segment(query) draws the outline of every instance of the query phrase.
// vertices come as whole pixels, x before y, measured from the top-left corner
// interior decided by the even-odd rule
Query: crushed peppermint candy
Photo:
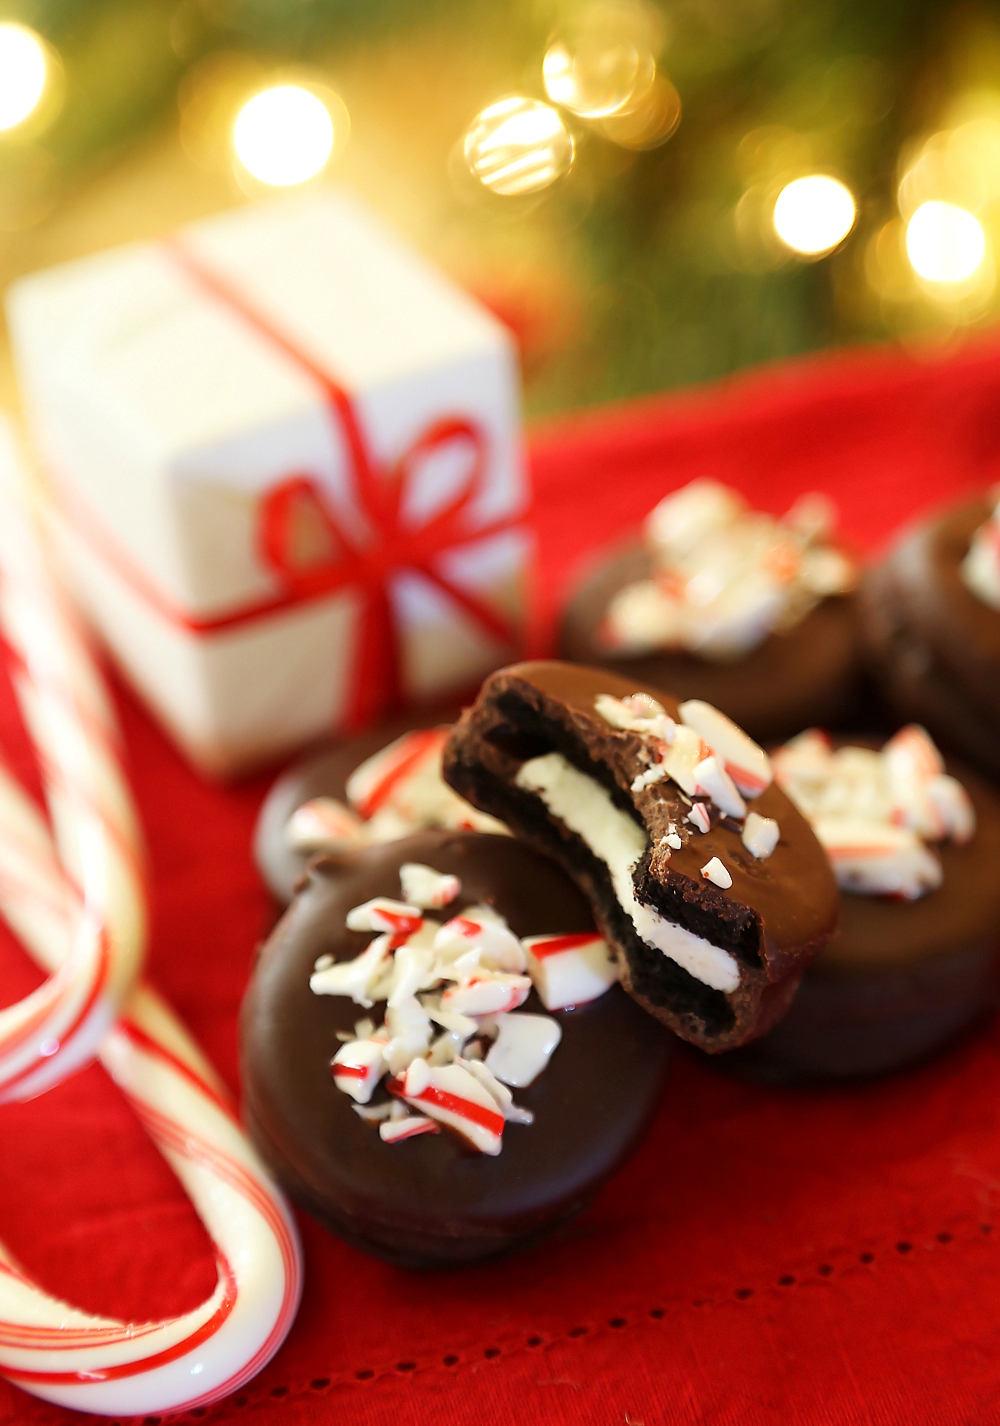
[[[1000,610],[1000,499],[997,499],[990,516],[973,534],[968,551],[960,567],[961,578],[968,589],[991,608]],[[995,500],[998,493],[994,488],[992,495]]]
[[[458,896],[462,884],[457,876],[439,873],[433,868],[417,863],[404,863],[400,869],[400,879],[403,896],[408,903],[423,909],[439,909],[449,904]]]
[[[661,649],[685,649],[712,660],[737,659],[758,646],[769,634],[791,628],[825,597],[847,593],[857,585],[856,564],[831,542],[837,515],[831,501],[821,495],[802,496],[781,520],[750,509],[739,494],[713,480],[696,480],[661,501],[645,521],[645,540],[654,567],[650,577],[622,588],[610,602],[598,635],[608,650],[631,654]]]
[[[700,835],[711,831],[713,807],[722,818],[741,824],[742,844],[759,860],[772,855],[781,837],[777,821],[747,810],[747,801],[756,798],[771,785],[774,775],[768,754],[728,717],[703,700],[689,700],[679,705],[680,722],[672,718],[658,701],[643,692],[621,699],[603,693],[595,698],[595,710],[615,728],[640,735],[643,741],[642,754],[651,766],[632,781],[631,789],[635,794],[668,777],[691,804],[684,821]],[[702,874],[724,886],[732,886],[731,876],[717,857],[712,859]],[[681,849],[684,841],[673,822],[657,844],[672,851]]]
[[[407,732],[360,764],[347,780],[347,804],[331,797],[317,797],[297,807],[286,824],[285,835],[289,847],[303,853],[328,852],[335,853],[391,841],[423,829],[471,830],[508,835],[508,830],[501,822],[466,803],[445,783],[441,773],[441,754],[450,729],[442,727]]]
[[[439,1125],[431,1118],[421,1115],[404,1115],[398,1118],[384,1120],[379,1126],[379,1135],[384,1142],[393,1143],[427,1133],[436,1134],[440,1133]]]
[[[710,748],[737,789],[746,797],[752,799],[761,794],[772,783],[773,775],[768,755],[734,722],[712,705],[701,700],[688,700],[680,705],[679,710],[683,723],[694,730]]]
[[[636,793],[667,777],[689,797],[708,797],[724,815],[741,821],[746,815],[746,800],[759,796],[773,781],[770,761],[765,751],[731,720],[713,706],[700,700],[689,700],[679,706],[680,721],[675,720],[649,695],[638,693],[622,700],[603,693],[594,700],[597,713],[615,728],[640,735],[643,741],[643,751],[651,766],[634,779],[631,790]]]
[[[526,1013],[522,1015],[503,1013],[497,1016],[497,1037],[485,1058],[485,1065],[500,1081],[515,1087],[526,1087],[545,1069],[551,1056],[563,1036],[559,1023],[549,1017]]]
[[[750,812],[745,821],[741,838],[744,846],[755,858],[762,860],[771,856],[780,839],[780,828],[776,819],[762,816],[755,812]]]
[[[336,799],[320,796],[299,806],[293,813],[286,826],[286,839],[293,850],[304,853],[311,853],[319,851],[338,852],[349,850],[362,844],[365,839],[364,824],[357,814]]]
[[[604,940],[595,933],[539,936],[520,940],[492,907],[471,905],[444,922],[427,918],[422,912],[451,904],[461,893],[461,880],[417,863],[406,863],[400,873],[404,902],[379,896],[347,912],[348,929],[376,933],[368,946],[350,961],[334,961],[328,954],[317,959],[309,984],[314,993],[347,996],[366,1008],[384,1000],[386,1008],[382,1025],[367,1017],[358,1021],[331,1060],[334,1084],[355,1101],[353,1107],[389,1145],[448,1128],[482,1153],[499,1154],[505,1123],[531,1124],[532,1113],[514,1103],[510,1087],[526,1088],[544,1071],[562,1036],[562,1026],[549,1016],[518,1012],[534,986],[547,1010],[582,1005],[599,997],[618,980],[618,969]],[[380,1084],[394,1097],[386,1102],[369,1103]]]
[[[724,815],[740,820],[745,818],[747,811],[746,804],[730,777],[713,754],[700,761],[694,769],[695,785],[695,793],[709,798]]]
[[[560,1010],[586,1003],[598,997],[620,978],[618,966],[605,940],[596,932],[559,935],[543,935],[526,938],[523,942],[529,974],[544,1006],[549,1010]]]
[[[407,936],[420,929],[423,920],[420,908],[386,898],[375,898],[351,910],[347,917],[347,928],[356,931],[380,931]]]
[[[710,881],[715,885],[723,889],[729,889],[733,883],[732,876],[721,860],[717,856],[712,858],[701,869],[701,876]]]
[[[849,746],[834,750],[827,735],[813,728],[793,739],[773,755],[775,778],[811,823],[832,864],[841,888],[855,893],[917,899],[940,886],[942,878],[941,863],[925,843],[950,839],[959,844],[967,842],[975,832],[975,811],[963,786],[944,771],[943,760],[928,733],[916,724],[898,731],[880,750]]]

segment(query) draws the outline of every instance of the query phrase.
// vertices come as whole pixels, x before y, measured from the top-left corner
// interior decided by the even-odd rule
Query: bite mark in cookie
[[[802,969],[836,929],[838,897],[828,862],[806,821],[769,778],[766,757],[727,720],[700,704],[686,715],[705,731],[690,726],[681,704],[658,689],[640,689],[608,672],[556,663],[519,664],[492,676],[453,732],[444,753],[445,777],[464,798],[503,820],[525,840],[556,858],[590,898],[601,928],[619,957],[624,985],[638,1001],[683,1037],[711,1051],[733,1048],[766,1030],[787,1008]],[[778,824],[779,839],[768,856],[744,846],[746,800],[751,797],[759,817]]]

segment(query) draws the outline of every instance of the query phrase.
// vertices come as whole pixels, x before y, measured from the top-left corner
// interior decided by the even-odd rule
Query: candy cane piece
[[[140,838],[118,753],[116,728],[101,679],[85,641],[47,571],[22,490],[18,459],[9,429],[0,418],[0,621],[14,658],[13,681],[40,762],[61,861],[84,907],[74,919],[74,944],[50,979],[30,996],[0,1012],[0,1101],[28,1098],[57,1083],[91,1058],[122,1006],[141,967],[147,919],[139,869]]]
[[[301,1255],[291,1216],[238,1124],[214,1071],[166,1004],[142,983],[131,994],[121,1020],[103,1039],[98,1055],[185,1188],[216,1247],[218,1279],[214,1293],[195,1310],[161,1322],[126,1323],[85,1313],[49,1295],[24,1272],[0,1243],[0,1373],[32,1394],[74,1409],[111,1415],[136,1415],[202,1405],[234,1391],[265,1364],[281,1344],[294,1318],[301,1289]],[[86,913],[59,862],[41,816],[10,774],[0,767],[0,910],[42,968],[55,971],[71,957],[76,920]]]

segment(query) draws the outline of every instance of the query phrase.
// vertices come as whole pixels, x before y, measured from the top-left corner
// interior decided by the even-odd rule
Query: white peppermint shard
[[[961,565],[961,577],[966,586],[974,595],[991,608],[1000,610],[1000,501],[998,501],[987,521],[976,530],[972,538],[969,549]]]
[[[596,933],[573,933],[561,935],[545,935],[525,938],[523,942],[530,976],[545,1008],[551,1011],[585,1004],[599,997],[621,978],[618,965],[605,940]]]
[[[745,821],[742,833],[742,841],[747,850],[757,859],[762,860],[771,856],[780,840],[780,827],[776,819],[764,817],[755,812],[750,812]]]
[[[679,710],[683,724],[693,729],[710,748],[735,786],[743,795],[752,799],[764,791],[773,781],[773,773],[768,755],[742,729],[712,705],[700,700],[690,700],[681,704]]]
[[[298,806],[286,825],[285,834],[288,845],[294,850],[305,854],[319,852],[339,852],[367,845],[365,824],[349,807],[333,798],[319,797]]]
[[[423,920],[420,908],[387,898],[375,898],[348,911],[346,922],[348,929],[355,931],[376,931],[408,935],[421,928]]]
[[[457,876],[438,872],[429,866],[415,863],[404,863],[400,869],[401,889],[406,902],[422,909],[440,909],[454,901],[461,891],[461,882]]]
[[[501,1081],[516,1088],[528,1087],[546,1067],[563,1034],[559,1023],[550,1017],[530,1014],[498,1014],[497,1019],[498,1035],[486,1057],[485,1066]]]
[[[721,860],[717,857],[713,857],[706,865],[701,868],[701,875],[706,879],[722,889],[728,889],[733,885],[732,876]]]

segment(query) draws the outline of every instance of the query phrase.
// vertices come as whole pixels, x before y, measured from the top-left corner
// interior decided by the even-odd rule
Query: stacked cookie
[[[738,1046],[768,1030],[788,1007],[805,964],[822,949],[837,925],[837,889],[829,863],[807,821],[775,783],[766,753],[718,710],[596,670],[555,663],[520,664],[492,676],[453,729],[409,730],[344,774],[344,762],[305,765],[277,786],[261,820],[258,852],[275,886],[283,852],[307,859],[290,906],[263,949],[242,1013],[246,1114],[258,1145],[287,1190],[331,1228],[367,1250],[407,1266],[465,1262],[527,1243],[580,1209],[636,1146],[660,1098],[672,1032],[713,1054]]]
[[[639,1142],[662,1093],[669,1047],[676,1037],[742,1072],[768,1079],[847,1077],[895,1070],[944,1044],[995,1004],[1000,986],[1000,800],[985,782],[942,758],[930,733],[990,771],[1000,767],[991,709],[1000,698],[1000,523],[982,501],[915,530],[867,576],[837,542],[829,502],[807,497],[780,520],[751,511],[734,493],[705,480],[665,499],[647,521],[644,543],[618,553],[588,579],[564,616],[560,662],[519,664],[494,673],[462,716],[392,725],[297,764],[274,785],[257,825],[257,863],[278,900],[291,903],[263,950],[242,1014],[247,1119],[281,1183],[331,1229],[373,1254],[410,1266],[468,1262],[528,1243],[579,1211]],[[891,728],[893,717],[913,721],[886,739],[801,729],[806,723]],[[865,682],[866,665],[886,691],[888,714]]]

